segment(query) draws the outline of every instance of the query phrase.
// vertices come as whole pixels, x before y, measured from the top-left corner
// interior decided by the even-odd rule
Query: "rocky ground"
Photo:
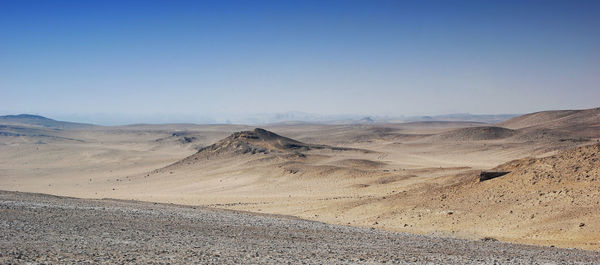
[[[206,208],[127,201],[103,200],[86,200],[35,194],[0,191],[0,264],[95,264],[102,263],[115,264],[132,263],[165,264],[169,263],[236,264],[376,264],[384,263],[407,264],[600,264],[600,252],[540,247],[510,244],[493,241],[473,241],[423,236],[325,224],[283,216],[263,215]]]

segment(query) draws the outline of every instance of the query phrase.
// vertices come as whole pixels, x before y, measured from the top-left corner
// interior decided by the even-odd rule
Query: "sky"
[[[0,114],[31,113],[86,122],[104,116],[104,123],[118,123],[137,119],[141,122],[190,121],[220,121],[255,113],[284,113],[294,111],[326,115],[358,114],[373,115],[431,115],[453,113],[523,113],[553,109],[580,109],[600,106],[600,1],[378,1],[374,0],[266,1],[29,1],[0,0]]]

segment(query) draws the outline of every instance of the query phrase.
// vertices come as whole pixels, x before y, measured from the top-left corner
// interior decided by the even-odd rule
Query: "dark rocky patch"
[[[511,172],[503,171],[483,171],[480,173],[479,180],[481,182],[500,177],[509,173]]]

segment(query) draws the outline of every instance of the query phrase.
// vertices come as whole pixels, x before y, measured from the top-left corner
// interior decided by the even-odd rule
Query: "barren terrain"
[[[215,207],[263,213],[288,215],[334,224],[478,240],[487,236],[509,242],[600,250],[600,198],[597,143],[600,138],[600,109],[544,112],[525,115],[497,124],[454,121],[340,125],[310,124],[274,124],[257,129],[249,126],[172,124],[105,127],[101,126],[46,123],[18,120],[2,121],[0,128],[0,190],[33,192],[93,199],[108,198]],[[478,176],[482,170],[511,171],[507,175],[479,183]]]
[[[0,192],[0,216],[2,231],[0,235],[0,263],[7,264],[13,263],[60,264],[72,263],[113,264],[187,264],[191,263],[214,264],[378,264],[386,263],[413,264],[590,264],[600,260],[600,253],[594,252],[509,244],[492,241],[471,241],[387,232],[371,229],[332,225],[282,216],[264,215],[207,208],[127,201],[103,200],[86,200],[25,193]]]

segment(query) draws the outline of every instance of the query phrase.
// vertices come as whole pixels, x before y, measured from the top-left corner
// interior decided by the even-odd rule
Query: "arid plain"
[[[203,206],[291,216],[328,223],[478,240],[484,238],[516,243],[600,250],[600,110],[600,109],[550,111],[528,114],[495,124],[466,121],[438,121],[395,123],[369,123],[333,125],[298,123],[262,125],[259,130],[255,126],[171,124],[156,125],[100,126],[49,121],[35,116],[13,116],[0,120],[0,190],[41,193],[82,198],[107,198]],[[511,173],[485,181],[479,181],[480,171],[503,171]]]

